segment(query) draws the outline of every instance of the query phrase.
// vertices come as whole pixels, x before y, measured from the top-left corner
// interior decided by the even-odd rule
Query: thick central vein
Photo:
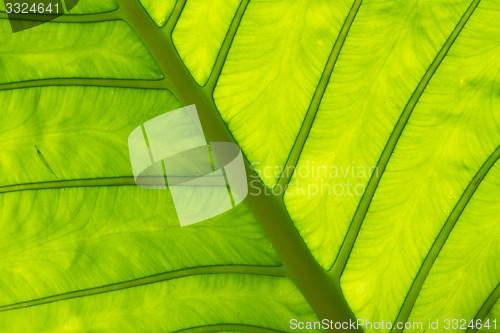
[[[245,202],[279,255],[290,278],[302,293],[318,317],[336,321],[354,320],[354,316],[342,295],[338,284],[331,281],[315,260],[295,228],[283,204],[281,198],[273,196],[266,196],[265,184],[259,183],[254,185],[260,188],[260,195],[247,196]],[[163,29],[156,27],[142,7],[136,0],[118,0],[123,17],[137,33],[165,74],[165,78],[169,83],[169,89],[180,101],[184,105],[196,105],[206,138],[210,142],[235,142],[234,138],[229,131],[216,108],[211,91],[201,87],[195,82],[181,60],[172,41],[171,34],[174,23]],[[245,159],[245,165],[248,177],[258,177]]]

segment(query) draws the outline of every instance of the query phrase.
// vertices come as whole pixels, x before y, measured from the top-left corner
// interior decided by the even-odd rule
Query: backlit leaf
[[[362,318],[365,332],[494,332],[499,330],[500,257],[500,105],[498,56],[500,49],[500,0],[387,1],[383,0],[250,0],[213,1],[191,0],[81,0],[70,13],[27,30],[12,33],[4,2],[0,2],[0,332],[266,332],[321,331],[321,319],[339,323]],[[127,136],[153,117],[195,103],[208,142],[230,141],[239,145],[245,157],[250,186],[248,198],[230,211],[181,229],[170,189],[154,190],[136,186],[131,167]],[[445,327],[446,319],[488,323],[491,328]],[[205,202],[192,199],[190,210],[202,210]],[[427,323],[439,320],[439,329],[432,330]],[[35,14],[13,19],[40,20]],[[423,326],[398,327],[399,321]],[[395,329],[370,325],[385,322]]]

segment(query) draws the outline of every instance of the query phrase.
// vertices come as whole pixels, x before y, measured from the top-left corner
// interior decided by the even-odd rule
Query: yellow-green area
[[[85,331],[106,332],[173,332],[188,328],[210,326],[225,323],[270,328],[281,331],[289,331],[289,318],[297,318],[302,321],[315,321],[314,317],[310,312],[300,293],[287,278],[231,274],[192,276],[113,292],[73,299],[7,312],[0,312],[0,326],[6,331],[14,333],[77,332]]]
[[[134,89],[87,87],[67,87],[51,87],[20,89],[0,91],[0,99],[2,103],[2,121],[0,125],[0,158],[2,162],[0,166],[0,186],[70,179],[87,179],[109,177],[132,176],[132,172],[128,148],[128,135],[145,121],[177,108],[181,105],[169,91]]]
[[[215,102],[225,122],[261,178],[270,188],[277,182],[276,170],[285,164],[289,152],[292,147],[334,43],[351,4],[346,1],[332,2],[326,0],[314,1],[268,1],[256,0],[249,3],[234,40],[214,93]]]
[[[385,1],[369,0],[363,2],[344,44],[316,117],[285,198],[285,202],[297,228],[315,257],[324,269],[329,270],[335,259],[370,177],[379,174],[376,167],[381,154],[402,112],[412,93],[468,6],[469,1],[456,1],[453,7],[442,1],[424,2],[409,1],[400,3],[396,6]],[[433,13],[426,16],[424,25],[422,13]],[[318,194],[310,195],[316,188]]]
[[[0,330],[7,332],[172,332],[183,330],[194,333],[210,331],[253,332],[292,331],[289,320],[316,321],[316,316],[338,315],[337,321],[356,317],[375,322],[443,320],[449,318],[498,320],[499,258],[500,98],[498,91],[499,0],[413,0],[402,2],[379,0],[285,0],[175,1],[129,0],[101,1],[82,0],[71,14],[51,22],[12,35],[6,13],[0,13],[0,307]],[[169,190],[148,190],[135,186],[128,148],[128,135],[136,128],[159,115],[195,102],[206,136],[237,143],[263,183],[257,179],[257,189],[274,188],[277,196],[252,195],[231,211],[182,229]],[[286,194],[275,184],[285,185],[294,169]],[[202,209],[203,203],[192,199],[192,210]]]
[[[500,186],[500,162],[497,162],[483,181],[463,213],[449,237],[428,276],[424,284],[409,318],[409,321],[418,321],[439,320],[442,325],[446,323],[446,319],[466,319],[468,324],[492,292],[500,283],[500,266],[498,260],[500,253],[500,201],[500,197],[494,195]],[[463,332],[460,328],[451,326],[448,332]],[[409,329],[404,332],[414,332]]]
[[[44,24],[20,33],[12,33],[8,20],[0,20],[0,31],[3,31],[0,46],[0,53],[5,64],[0,72],[0,83],[56,78],[129,79],[162,79],[162,74],[149,52],[128,24],[122,21],[114,21],[79,24],[68,24],[62,23]]]
[[[499,12],[493,1],[485,1],[480,3],[445,58],[420,99],[403,132],[375,194],[342,277],[342,289],[351,307],[358,317],[369,318],[376,320],[394,320],[417,273],[431,247],[444,244],[432,244],[474,176],[500,143],[499,114],[500,96],[491,94],[500,65],[495,61],[496,53],[490,46],[499,44],[500,28],[493,23]],[[466,301],[457,306],[464,310],[470,308],[464,315],[473,316],[487,296],[476,294],[476,304]],[[437,316],[436,310],[427,303],[438,299],[429,294],[420,294],[418,301],[425,305],[427,316]],[[493,215],[474,219],[473,225],[491,225]],[[499,254],[498,247],[483,244],[482,253],[489,252],[493,257]],[[449,270],[440,279],[451,287],[455,271]],[[476,281],[486,289],[490,288],[486,278],[476,270],[473,275],[482,277]],[[498,188],[485,186],[486,195],[495,198]],[[463,240],[462,251],[473,251],[476,246]],[[488,268],[493,278],[498,278],[500,273],[491,264]],[[439,270],[441,260],[439,256],[432,269]],[[485,214],[492,213],[495,206],[489,205]],[[437,302],[435,306],[445,306],[446,302]],[[488,231],[494,238],[494,228]]]
[[[168,19],[171,14],[176,3],[176,0],[164,0],[160,1],[152,0],[140,0],[140,2],[146,11],[147,11],[151,18],[158,27],[164,27]]]
[[[216,60],[218,54],[238,6],[241,0],[215,0],[211,1],[201,0],[190,0],[186,4],[181,16],[177,23],[172,36],[176,47],[183,61],[199,85],[205,85],[209,77]]]

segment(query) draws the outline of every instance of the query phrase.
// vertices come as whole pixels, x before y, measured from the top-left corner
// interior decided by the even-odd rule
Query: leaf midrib
[[[316,261],[297,232],[288,214],[280,197],[264,195],[266,186],[260,181],[257,185],[260,189],[262,194],[257,196],[248,196],[245,202],[251,211],[283,262],[287,275],[300,290],[319,318],[327,318],[334,321],[354,320],[354,316],[341,294],[339,286],[331,281]],[[183,6],[185,1],[178,2],[174,11],[178,13],[172,16],[174,21],[167,23],[167,29],[159,30],[152,24],[147,14],[135,0],[118,0],[124,18],[142,40],[164,73],[170,90],[180,101],[184,105],[196,104],[206,138],[210,142],[230,142],[237,143],[220,116],[213,99],[212,90],[198,85],[185,67],[176,51],[172,41],[172,30]],[[257,179],[257,175],[250,165],[247,157],[244,155],[246,169],[249,177]],[[238,23],[238,20],[233,20],[233,24]],[[223,63],[222,59],[215,62]]]
[[[327,318],[336,321],[355,319],[341,294],[338,285],[333,284],[316,262],[298,234],[280,198],[261,195],[248,197],[246,203],[282,260],[287,277],[291,279],[302,293],[317,315],[321,318]],[[117,0],[120,6],[119,11],[113,14],[127,22],[141,39],[165,75],[163,89],[168,89],[176,96],[183,105],[196,104],[207,141],[236,142],[218,112],[213,99],[213,86],[201,87],[195,82],[183,63],[176,51],[172,41],[172,32],[185,4],[183,0],[177,2],[170,19],[162,30],[157,27],[137,0]],[[227,52],[221,52],[216,62],[215,71],[224,63]],[[245,155],[245,165],[249,175],[256,177],[255,171],[251,167]],[[234,19],[229,31],[235,31],[240,20]],[[233,37],[225,39],[223,47],[229,49]],[[261,190],[264,194],[265,185],[258,184]],[[244,11],[240,10],[239,15],[243,15]]]
[[[371,201],[373,195],[393,151],[411,113],[418,102],[427,85],[456,39],[461,30],[481,0],[474,0],[440,51],[420,82],[404,110],[383,152],[377,165],[380,171],[380,176],[374,180],[374,177],[369,181],[366,193],[361,200],[346,237],[334,267],[332,271],[334,275],[339,277],[344,267],[362,223]],[[335,47],[333,50],[314,96],[315,96],[306,114],[307,124],[302,126],[289,158],[288,164],[295,165],[297,162],[311,128],[325,89],[329,79],[333,71],[334,65],[338,54],[335,55]],[[68,83],[72,82],[76,85],[81,86],[81,82],[87,81],[91,85],[98,82],[102,83],[117,84],[127,83],[133,86],[137,84],[142,85],[146,88],[151,88],[150,84],[157,82],[162,83],[157,89],[171,89],[180,100],[188,101],[192,99],[192,96],[187,96],[182,93],[182,83],[180,87],[173,81],[177,75],[171,75],[169,79],[157,81],[135,80],[105,80],[79,79],[69,79],[42,80],[38,81],[43,84],[48,83],[47,85],[64,85],[57,83],[63,80],[67,80]],[[208,113],[213,121],[210,123],[216,123],[216,131],[210,129],[207,134],[210,134],[216,137],[223,137],[234,142],[232,135],[228,133],[227,128],[222,129],[223,134],[216,133],[224,123],[221,120],[214,105],[210,89],[200,89],[195,92],[196,98],[207,102],[208,109],[215,109]],[[165,41],[167,46],[171,47],[170,35],[182,11],[185,1],[177,1],[172,17],[167,24],[163,31],[168,31],[169,36]],[[113,19],[123,19],[127,17],[128,6],[130,5],[136,9],[136,5],[133,0],[118,0],[121,6],[119,10],[105,14],[109,16],[109,20]],[[214,67],[214,71],[210,77],[208,86],[213,89],[224,62],[227,52],[220,52],[219,56]],[[96,14],[93,15],[75,15],[80,17],[72,20],[71,22],[83,22],[84,19],[91,19],[85,22],[96,22],[106,15]],[[16,83],[0,85],[0,90],[22,88],[29,86],[36,86],[26,82]],[[230,31],[234,30],[234,34],[230,38],[226,37],[224,44],[228,51],[236,32],[237,27],[232,27],[235,21],[237,25],[241,20],[241,16],[239,20],[233,20]],[[125,181],[132,183],[126,185],[133,185],[133,177],[122,177],[129,178]],[[282,222],[286,224],[291,222],[287,216]],[[356,7],[356,3],[361,4],[361,0],[356,0],[352,8]],[[284,178],[279,180],[280,183],[290,181]],[[184,71],[184,69],[178,66],[174,66],[179,71]],[[345,261],[342,265],[339,259],[345,257]],[[268,235],[270,228],[263,227]],[[344,38],[346,38],[349,29],[346,30]],[[141,16],[142,23],[144,23],[144,15]],[[276,215],[284,216],[282,211]],[[262,226],[267,221],[260,221]],[[170,72],[162,68],[166,74]],[[285,208],[277,208],[279,212]],[[309,265],[315,266],[314,263],[309,262]],[[328,73],[329,66],[333,69]],[[322,82],[327,82],[323,88]],[[140,38],[144,40],[144,33]],[[165,62],[160,61],[159,64],[165,64]],[[158,61],[158,57],[154,56],[154,58]],[[143,88],[142,86],[137,86],[137,88]],[[71,182],[76,180],[70,180],[66,182]],[[242,7],[241,3],[238,12]],[[57,20],[62,22],[65,19]],[[69,15],[67,21],[70,22]],[[271,233],[276,233],[276,231],[271,231]],[[335,45],[341,38],[340,36]],[[214,75],[217,70],[219,73]],[[101,87],[106,85],[97,85]],[[147,47],[151,51],[150,46]],[[81,81],[79,85],[77,81]],[[269,238],[277,238],[275,236]],[[306,261],[310,261],[309,257]],[[139,34],[138,30],[134,29]],[[276,205],[271,203],[271,206]],[[304,248],[299,249],[304,251]],[[372,187],[369,186],[373,183]],[[268,220],[267,222],[273,222]]]

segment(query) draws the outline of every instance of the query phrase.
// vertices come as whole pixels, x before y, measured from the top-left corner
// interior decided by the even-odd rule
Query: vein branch
[[[475,323],[479,320],[483,320],[484,322],[484,318],[488,315],[495,305],[496,303],[500,298],[500,285],[499,283],[490,295],[489,295],[476,315],[473,321]],[[474,329],[470,328],[469,327],[465,333],[474,333],[478,331],[477,324]]]
[[[289,168],[295,169],[312,127],[321,102],[327,88],[336,63],[348,34],[363,0],[356,0],[353,4],[347,17],[342,27],[338,37],[335,43],[312,99],[296,139],[283,170],[290,170]],[[278,182],[282,189],[290,182],[293,172],[283,172]]]
[[[182,13],[186,3],[186,0],[177,0],[174,8],[164,28],[167,32],[171,35]]]
[[[383,175],[390,158],[412,113],[428,84],[457,38],[458,36],[478,5],[481,0],[474,0],[470,5],[442,47],[429,67],[416,88],[404,109],[385,147],[377,164],[377,168],[378,172],[373,174],[367,185],[366,190],[361,199],[341,248],[339,254],[331,272],[337,278],[339,278],[347,262],[362,224],[370,205],[374,194]]]
[[[9,311],[19,309],[81,297],[106,293],[160,282],[180,278],[197,275],[214,274],[248,274],[281,277],[285,276],[282,267],[260,266],[253,266],[247,265],[235,266],[211,266],[190,268],[176,271],[168,272],[114,284],[60,294],[38,299],[9,305],[0,306],[0,312]]]
[[[4,186],[0,187],[0,194],[23,191],[42,190],[81,187],[93,187],[116,186],[129,186],[136,185],[134,177],[130,176],[123,177],[115,177],[103,178],[85,179],[63,180],[21,184]]]
[[[285,332],[272,329],[255,326],[251,325],[235,324],[219,324],[217,325],[202,326],[198,327],[185,329],[174,332],[175,333],[193,333],[216,332],[220,332],[227,331],[257,333],[278,333]]]
[[[230,49],[236,35],[236,33],[240,24],[249,2],[249,0],[242,0],[232,21],[229,29],[221,47],[211,74],[206,85],[206,89],[213,93],[218,79],[222,71],[222,69],[226,60]]]
[[[136,180],[133,176],[111,177],[83,179],[76,179],[60,180],[20,184],[0,186],[0,194],[24,191],[46,190],[67,188],[100,187],[125,186],[147,186],[151,188],[158,186],[161,189],[165,189],[164,176],[148,176],[140,177]],[[179,186],[196,187],[226,187],[229,185],[221,185],[219,176],[206,176],[195,185],[185,183],[195,178],[199,178],[199,176],[187,176],[169,176],[167,182],[169,187]],[[51,173],[55,176],[50,166],[47,165]],[[159,182],[158,178],[162,179]]]
[[[395,322],[406,322],[416,301],[419,293],[433,265],[462,213],[482,181],[486,175],[500,158],[500,145],[489,158],[485,162],[476,174],[467,187],[443,226],[426,257],[409,290]],[[401,332],[402,330],[395,329],[394,332]]]
[[[142,80],[120,79],[109,79],[87,78],[56,78],[54,79],[44,79],[0,84],[0,91],[5,90],[39,87],[58,86],[86,86],[118,88],[154,89],[168,89],[168,84],[163,80]]]

